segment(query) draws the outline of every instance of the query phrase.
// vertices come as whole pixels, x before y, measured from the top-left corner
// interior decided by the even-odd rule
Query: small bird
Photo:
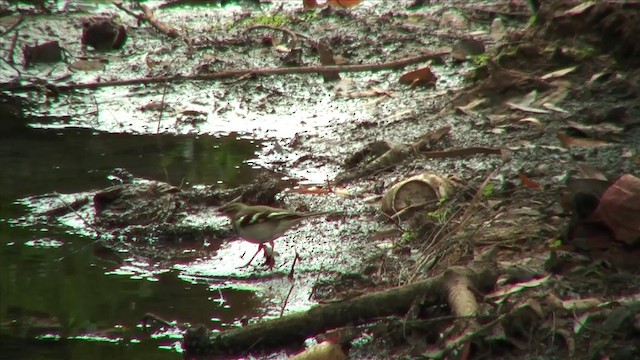
[[[253,243],[259,244],[259,248],[248,263],[242,267],[248,266],[262,249],[267,259],[265,263],[272,269],[275,261],[269,255],[263,243],[270,243],[272,251],[274,247],[274,240],[280,237],[290,229],[297,225],[304,219],[317,216],[332,214],[333,212],[302,213],[263,205],[248,205],[238,202],[232,202],[217,209],[222,213],[231,219],[233,228],[241,238]]]

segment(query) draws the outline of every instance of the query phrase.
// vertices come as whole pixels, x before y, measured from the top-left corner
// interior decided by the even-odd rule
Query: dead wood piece
[[[503,149],[480,147],[468,147],[470,148],[453,149],[441,151],[429,151],[420,153],[424,156],[428,158],[444,158],[465,157],[474,155],[478,154],[487,155],[502,155]]]
[[[456,288],[456,295],[464,285],[479,289],[493,288],[498,273],[491,267],[468,268],[464,267],[452,267],[443,274],[423,281],[357,297],[347,301],[315,306],[310,310],[228,331],[214,335],[202,326],[190,330],[184,335],[183,344],[187,357],[198,355],[246,354],[247,352],[277,348],[289,344],[303,341],[307,338],[330,329],[356,323],[363,323],[376,318],[398,314],[405,314],[411,307],[416,297],[424,295],[426,304],[435,305],[441,304],[445,301],[450,288]],[[461,306],[462,311],[470,313]]]
[[[145,5],[141,5],[142,11],[143,9],[143,14],[138,14],[124,7],[121,2],[117,2],[112,3],[121,10],[130,15],[134,17],[140,21],[147,21],[160,32],[172,38],[180,37],[178,31],[158,20],[156,18],[153,13],[153,9]]]
[[[351,170],[340,174],[336,177],[336,183],[341,184],[382,170],[396,165],[407,158],[412,154],[416,154],[418,150],[428,148],[432,146],[450,132],[451,126],[445,126],[435,131],[424,134],[415,141],[409,144],[400,144],[386,143],[390,149],[377,158],[355,171]]]
[[[162,22],[156,19],[153,13],[153,9],[145,5],[140,5],[144,13],[146,18],[152,26],[154,26],[157,30],[166,35],[172,38],[176,38],[180,35],[177,30]]]

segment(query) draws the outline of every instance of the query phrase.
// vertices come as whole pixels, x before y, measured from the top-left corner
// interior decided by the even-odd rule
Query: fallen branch
[[[453,308],[460,309],[458,304],[461,300],[466,303],[467,299],[458,298],[454,290],[464,278],[464,283],[476,289],[484,289],[493,287],[497,276],[496,270],[485,268],[452,267],[443,274],[423,281],[357,297],[347,301],[315,306],[308,311],[254,324],[241,328],[214,334],[202,327],[191,329],[184,335],[183,344],[187,357],[198,355],[216,355],[245,354],[251,351],[271,349],[302,341],[307,338],[330,329],[356,323],[363,323],[381,317],[393,315],[406,315],[417,297],[424,297],[426,306],[442,305],[448,299]],[[475,311],[462,311],[469,314]]]
[[[338,184],[343,184],[349,181],[366,176],[397,165],[412,155],[423,149],[428,149],[438,142],[451,131],[451,126],[446,126],[434,131],[423,135],[415,141],[409,144],[399,144],[385,143],[380,146],[373,146],[380,150],[384,150],[383,154],[373,154],[377,157],[370,162],[362,165],[358,169],[349,168],[336,176],[335,181]],[[350,162],[355,162],[361,158],[362,151],[354,154],[355,159]],[[364,152],[369,151],[369,146]]]
[[[113,4],[118,8],[126,13],[131,16],[134,17],[140,21],[147,21],[155,28],[160,32],[172,38],[175,38],[179,36],[178,31],[163,23],[156,19],[153,13],[153,9],[145,5],[141,5],[142,10],[144,14],[138,14],[124,7],[121,2],[114,2]]]
[[[84,89],[95,89],[103,87],[148,84],[172,82],[181,82],[191,80],[216,80],[234,77],[250,75],[272,75],[295,74],[346,72],[354,72],[375,71],[399,68],[418,63],[431,59],[440,58],[449,52],[432,52],[421,55],[384,63],[377,64],[355,65],[329,66],[315,66],[292,68],[239,69],[216,72],[207,74],[185,75],[176,75],[164,77],[144,78],[93,83],[87,83],[60,85],[40,82],[36,84],[20,85],[9,83],[0,84],[0,91],[12,91],[17,92],[38,90],[45,86],[54,88],[61,92]]]

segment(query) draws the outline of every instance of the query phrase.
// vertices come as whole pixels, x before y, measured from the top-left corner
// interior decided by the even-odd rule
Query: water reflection
[[[31,195],[58,192],[76,192],[108,186],[107,174],[115,167],[125,168],[137,176],[165,181],[175,185],[194,183],[210,184],[218,182],[233,185],[251,180],[256,172],[242,161],[253,157],[259,145],[247,140],[228,138],[176,136],[164,137],[96,133],[89,130],[77,129],[60,130],[26,129],[0,138],[0,190],[0,346],[3,358],[20,359],[98,359],[102,358],[175,359],[182,357],[173,349],[178,340],[176,333],[161,332],[152,339],[138,326],[146,313],[152,313],[164,319],[178,323],[205,324],[209,327],[221,329],[237,322],[241,316],[259,316],[260,300],[249,290],[229,288],[220,283],[213,292],[211,283],[194,283],[179,279],[176,271],[148,262],[135,261],[128,265],[131,270],[135,265],[142,270],[120,274],[126,254],[116,254],[90,239],[71,234],[54,224],[41,224],[38,228],[18,226],[12,220],[22,215],[23,209],[13,203],[16,199]]]

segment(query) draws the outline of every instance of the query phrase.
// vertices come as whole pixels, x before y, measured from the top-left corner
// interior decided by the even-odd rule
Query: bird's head
[[[242,203],[238,202],[230,202],[218,208],[218,211],[226,216],[230,217],[234,217],[236,216],[243,211],[246,207],[246,205]]]

